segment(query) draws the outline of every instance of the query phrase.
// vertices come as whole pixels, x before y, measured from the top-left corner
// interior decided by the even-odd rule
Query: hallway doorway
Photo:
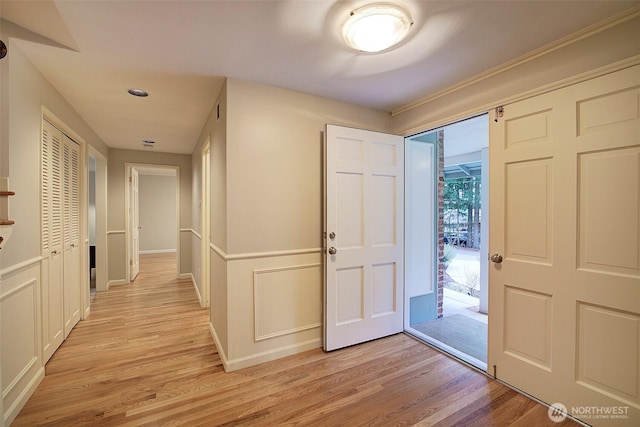
[[[152,254],[170,254],[176,260],[174,268],[175,275],[178,276],[180,255],[180,233],[179,226],[180,222],[179,201],[179,167],[166,165],[133,164],[127,163],[126,168],[128,180],[126,200],[127,224],[127,242],[128,278],[132,283],[139,273],[141,256]]]

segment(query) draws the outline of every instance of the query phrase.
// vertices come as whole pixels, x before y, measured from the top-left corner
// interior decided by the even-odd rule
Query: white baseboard
[[[176,253],[176,249],[158,249],[156,250],[140,250],[139,253],[140,255],[151,254],[155,254],[172,253]]]
[[[203,308],[207,308],[203,305],[203,301],[202,296],[195,279],[192,273],[186,273],[181,275],[180,274],[179,278],[183,278],[183,277],[180,276],[187,276],[185,278],[190,278],[194,288],[196,294],[200,305]]]
[[[16,400],[6,411],[3,415],[4,421],[4,425],[9,426],[15,419],[44,378],[45,374],[45,367],[38,368],[37,374],[33,377],[22,391]]]
[[[130,283],[128,280],[124,279],[120,279],[116,280],[112,280],[107,282],[107,290],[112,286],[116,286],[125,285]]]
[[[262,363],[271,361],[306,351],[321,347],[322,345],[322,340],[318,338],[312,340],[283,347],[232,360],[223,360],[223,364],[226,372],[230,372]]]
[[[222,362],[224,368],[226,372],[229,372],[227,368],[228,361],[226,355],[218,337],[213,326],[211,322],[209,322],[209,329],[220,358]]]
[[[201,307],[205,308],[202,303],[203,303],[202,297],[197,285],[196,281],[192,273],[191,272],[189,273],[182,273],[177,276],[178,279],[190,279],[193,285],[199,302]]]

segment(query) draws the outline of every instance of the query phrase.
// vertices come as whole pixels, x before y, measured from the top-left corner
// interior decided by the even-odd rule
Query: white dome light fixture
[[[407,11],[396,5],[389,3],[372,3],[353,10],[343,27],[342,35],[346,43],[352,48],[359,51],[370,53],[376,53],[385,51],[401,42],[408,34],[413,24],[413,20]]]

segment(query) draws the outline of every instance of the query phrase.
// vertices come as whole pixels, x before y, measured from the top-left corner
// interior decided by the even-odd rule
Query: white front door
[[[138,172],[133,166],[130,170],[130,176],[129,180],[130,184],[130,198],[129,211],[130,218],[129,220],[131,237],[130,244],[130,281],[133,281],[139,273],[139,232],[140,228],[139,223],[139,187]]]
[[[326,256],[325,293],[325,350],[332,350],[397,333],[403,330],[403,230],[404,139],[399,136],[336,126],[327,125],[325,133],[326,166],[325,207]]]
[[[504,116],[493,115],[490,129],[491,193],[490,253],[494,255],[490,269],[489,373],[549,404],[562,404],[570,414],[592,425],[623,426],[637,425],[640,413],[640,65],[504,107]]]

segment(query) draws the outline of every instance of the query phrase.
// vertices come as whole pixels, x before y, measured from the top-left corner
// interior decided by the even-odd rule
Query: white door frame
[[[201,175],[202,181],[201,190],[202,194],[201,201],[201,259],[201,299],[201,303],[202,307],[209,307],[210,303],[210,270],[211,266],[210,257],[210,243],[211,199],[210,194],[211,160],[210,156],[211,152],[210,140],[210,136],[208,136],[201,153],[202,159],[202,166]]]
[[[482,205],[481,210],[481,215],[480,250],[480,279],[479,302],[479,313],[488,314],[489,310],[488,302],[489,284],[489,220],[490,216],[489,195],[489,148],[482,148],[481,155],[481,201]]]
[[[126,219],[125,238],[125,252],[127,283],[130,279],[131,240],[133,237],[131,229],[131,224],[129,212],[131,195],[131,187],[128,183],[128,179],[132,168],[144,168],[171,169],[175,170],[176,176],[176,195],[175,199],[176,219],[176,278],[181,270],[180,229],[181,220],[180,215],[180,167],[175,165],[150,164],[134,163],[125,162],[125,214]]]
[[[128,169],[128,177],[125,182],[128,190],[128,195],[127,199],[129,203],[127,210],[127,228],[129,238],[127,241],[128,252],[127,265],[127,278],[129,282],[133,281],[139,273],[140,228],[139,219],[139,171],[135,166]]]
[[[108,263],[107,252],[107,160],[103,155],[92,147],[88,145],[88,155],[94,159],[96,164],[95,177],[95,212],[96,220],[95,229],[96,257],[96,291],[104,291],[108,290],[108,282],[107,269]]]
[[[420,135],[435,135],[435,141],[428,141],[418,138],[406,137],[404,141],[405,149],[404,168],[405,183],[404,190],[405,226],[403,231],[405,244],[404,256],[405,276],[404,283],[405,289],[404,326],[405,330],[411,327],[412,305],[419,311],[426,307],[431,307],[432,311],[424,318],[415,323],[436,319],[438,314],[438,201],[438,172],[439,165],[438,128]],[[419,194],[426,197],[415,197]]]

